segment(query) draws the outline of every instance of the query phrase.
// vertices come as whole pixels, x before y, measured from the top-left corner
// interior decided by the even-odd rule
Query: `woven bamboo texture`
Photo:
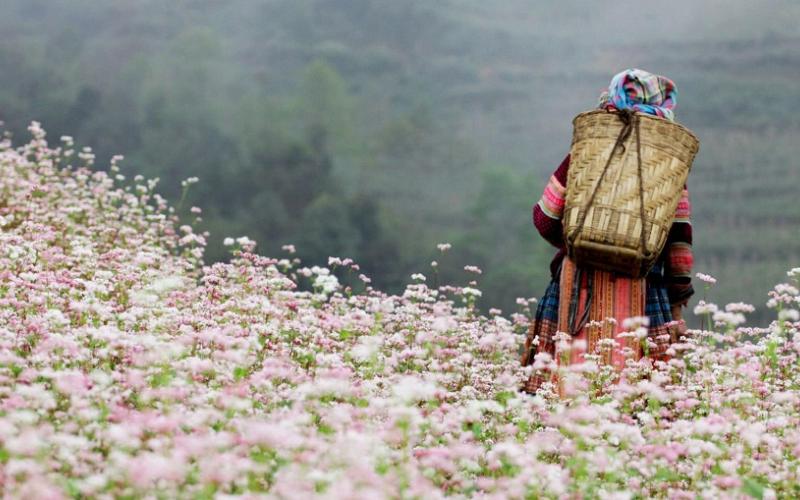
[[[624,143],[624,149],[618,147],[587,211],[587,206],[624,124],[616,112],[596,110],[579,114],[573,121],[574,127],[564,215],[564,234],[570,256],[580,265],[615,271],[637,277],[645,275],[654,263],[665,244],[684,185],[699,147],[699,140],[690,130],[676,123],[646,114],[636,113],[639,124],[644,210],[644,221],[641,216],[636,134],[635,129]],[[578,237],[570,243],[570,235]],[[582,229],[578,227],[583,217]]]

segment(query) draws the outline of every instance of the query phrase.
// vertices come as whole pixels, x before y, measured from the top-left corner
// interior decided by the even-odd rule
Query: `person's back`
[[[620,370],[629,356],[637,359],[645,354],[652,359],[668,360],[667,350],[686,330],[680,311],[694,292],[691,284],[692,250],[691,208],[687,189],[684,185],[663,250],[645,277],[637,278],[625,274],[577,265],[567,254],[562,221],[571,157],[567,156],[551,177],[540,200],[533,208],[533,223],[542,236],[559,249],[551,264],[552,280],[540,302],[526,342],[522,358],[523,365],[533,364],[534,371],[522,389],[534,393],[544,382],[555,381],[555,367],[561,362],[579,363],[583,361],[585,353],[599,354],[602,361]],[[607,92],[601,96],[600,108],[615,110],[625,109],[653,115],[672,120],[677,92],[673,83],[668,79],[639,70],[627,70],[615,76]],[[635,328],[623,322],[630,318],[639,323],[646,323],[647,339],[641,339],[631,335],[619,337],[621,333]]]

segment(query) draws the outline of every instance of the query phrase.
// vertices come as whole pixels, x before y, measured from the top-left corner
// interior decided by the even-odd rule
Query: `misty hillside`
[[[537,199],[547,176],[569,149],[572,116],[592,106],[614,72],[638,66],[674,78],[680,90],[677,119],[697,133],[702,144],[689,184],[694,210],[696,269],[717,276],[722,286],[711,294],[716,301],[747,300],[760,308],[771,285],[798,264],[800,209],[794,198],[800,183],[798,133],[800,121],[792,105],[800,100],[800,5],[793,1],[671,2],[669,11],[654,17],[648,10],[600,9],[595,2],[364,0],[227,1],[88,1],[8,0],[0,24],[4,42],[0,47],[0,118],[15,135],[23,135],[30,120],[40,120],[54,139],[66,133],[98,153],[96,167],[104,169],[111,154],[124,154],[123,173],[161,177],[160,189],[178,203],[183,179],[197,175],[202,181],[189,190],[179,212],[200,205],[211,236],[209,258],[223,258],[222,237],[246,234],[259,242],[265,254],[293,242],[304,261],[324,262],[330,254],[356,258],[379,286],[396,289],[435,258],[435,243],[449,240],[455,250],[439,268],[443,278],[453,278],[466,263],[482,266],[483,305],[512,309],[515,296],[541,295],[548,278],[546,266],[552,252],[530,226],[530,207]]]

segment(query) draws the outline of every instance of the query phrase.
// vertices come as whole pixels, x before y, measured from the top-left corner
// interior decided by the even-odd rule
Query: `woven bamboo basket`
[[[613,271],[636,277],[644,276],[655,262],[665,244],[684,185],[699,147],[699,140],[689,129],[668,120],[641,113],[621,113],[604,110],[595,110],[580,114],[573,120],[574,130],[571,148],[563,223],[568,252],[578,265]],[[626,122],[630,125],[625,133]]]

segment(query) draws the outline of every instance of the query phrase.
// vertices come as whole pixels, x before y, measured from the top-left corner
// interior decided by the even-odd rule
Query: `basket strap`
[[[584,303],[584,308],[580,318],[577,317],[577,312],[581,289],[583,272],[582,268],[575,266],[573,285],[571,292],[570,303],[568,311],[568,325],[570,336],[576,336],[584,326],[588,323],[591,307],[593,297],[594,285],[593,281],[594,273],[591,269],[586,271],[587,276],[586,297]]]
[[[645,223],[644,193],[641,151],[640,128],[640,122],[639,117],[634,115],[634,122],[636,131],[637,157],[638,186],[639,188],[640,214],[641,227],[640,230],[640,241],[641,249],[646,257],[649,253],[646,246]],[[649,259],[643,259],[641,264],[642,268],[639,272],[643,271],[645,266],[644,262]]]
[[[637,139],[638,137],[638,117],[635,116],[635,112],[629,109],[620,109],[617,114],[624,125],[621,129],[601,174],[595,185],[593,190],[583,209],[579,214],[579,218],[576,229],[567,237],[571,247],[584,228],[585,220],[589,210],[593,203],[598,190],[608,170],[611,162],[615,153],[620,146],[624,152],[625,147],[624,143],[630,135],[635,121],[637,125]],[[640,201],[643,200],[643,191],[641,187],[641,171],[640,173]],[[641,165],[641,157],[639,161]]]

